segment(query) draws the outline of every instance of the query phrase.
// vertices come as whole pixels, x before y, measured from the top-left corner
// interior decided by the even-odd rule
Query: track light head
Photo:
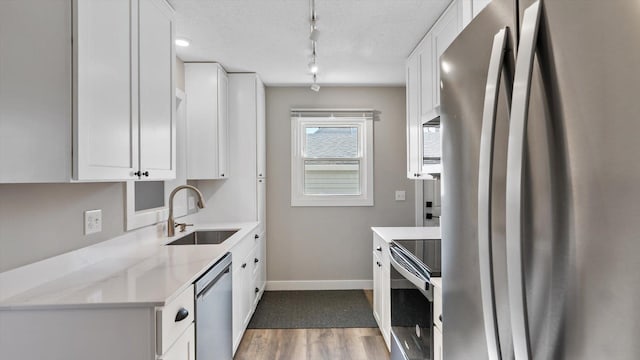
[[[313,74],[315,74],[319,71],[318,66],[314,59],[313,61],[312,61],[308,64],[310,72]]]
[[[314,25],[311,31],[309,38],[312,41],[318,41],[319,36],[319,32],[315,25]]]

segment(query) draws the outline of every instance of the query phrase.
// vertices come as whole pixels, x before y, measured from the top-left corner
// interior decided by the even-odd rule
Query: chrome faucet
[[[175,227],[180,226],[182,232],[187,228],[185,227],[193,224],[176,224],[173,215],[173,200],[175,195],[179,190],[184,189],[190,189],[194,191],[198,196],[197,206],[201,209],[205,207],[205,204],[202,193],[196,188],[190,185],[180,185],[175,188],[170,194],[169,199],[169,214],[167,222],[167,233],[168,237],[173,237],[175,234]]]

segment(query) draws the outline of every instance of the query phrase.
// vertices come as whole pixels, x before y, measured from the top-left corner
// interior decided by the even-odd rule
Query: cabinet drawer
[[[252,264],[253,276],[257,278],[259,271],[265,260],[262,257],[261,249],[262,251],[261,242],[261,238],[253,249],[251,253],[252,258]]]
[[[178,338],[191,324],[194,320],[195,309],[194,302],[194,286],[192,285],[186,289],[172,301],[156,311],[156,327],[157,335],[156,350],[159,355],[164,354]],[[183,309],[187,311],[188,315],[179,321],[178,313]]]
[[[390,266],[389,261],[389,245],[386,241],[376,234],[374,232],[373,243],[373,252],[378,255],[383,266],[387,268]]]
[[[249,255],[251,251],[254,247],[257,240],[255,238],[256,234],[252,232],[246,236],[231,249],[232,257],[232,265],[234,272],[239,269],[242,264],[244,264],[246,259]],[[251,268],[249,263],[246,268]]]

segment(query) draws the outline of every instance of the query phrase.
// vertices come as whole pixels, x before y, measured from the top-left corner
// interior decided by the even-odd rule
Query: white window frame
[[[291,116],[291,137],[292,141],[291,162],[291,206],[374,206],[373,164],[373,118],[369,116],[311,117]],[[360,162],[360,195],[344,195],[340,194],[330,195],[323,194],[313,195],[304,193],[304,149],[307,127],[358,127],[358,158]]]

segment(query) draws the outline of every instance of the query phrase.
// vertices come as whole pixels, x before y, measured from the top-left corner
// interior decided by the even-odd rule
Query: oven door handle
[[[404,278],[408,280],[414,285],[431,301],[433,301],[432,293],[431,292],[430,281],[422,279],[409,271],[396,260],[391,253],[389,259],[391,264]]]

